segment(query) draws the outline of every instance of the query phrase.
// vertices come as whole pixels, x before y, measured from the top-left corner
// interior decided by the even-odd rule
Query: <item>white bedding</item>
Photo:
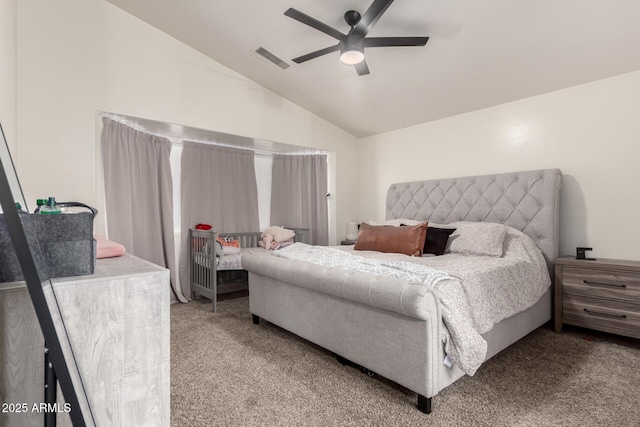
[[[238,254],[226,254],[221,257],[217,257],[217,271],[234,270],[243,270],[242,263],[241,265],[242,254],[251,251],[268,251],[263,248],[242,248]],[[206,268],[210,268],[210,255],[205,251],[194,254],[194,260],[197,264],[205,267]]]
[[[443,337],[446,353],[469,375],[473,375],[486,357],[487,344],[481,335],[491,330],[495,324],[530,307],[542,296],[550,285],[548,269],[542,254],[529,237],[509,226],[504,245],[503,257],[494,257],[450,254],[436,257],[409,257],[405,255],[353,250],[352,245],[329,248],[296,244],[272,254],[275,256],[299,260],[332,267],[398,277],[413,283],[422,283],[432,286],[441,304],[446,332]]]
[[[241,270],[242,268],[241,261],[242,253],[235,254],[226,254],[222,257],[218,259],[217,271],[226,270]]]

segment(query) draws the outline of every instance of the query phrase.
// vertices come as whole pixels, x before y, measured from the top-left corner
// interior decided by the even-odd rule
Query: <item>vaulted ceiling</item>
[[[636,0],[413,0],[394,1],[369,33],[371,37],[404,36],[430,36],[425,47],[366,48],[365,54],[370,74],[359,77],[353,66],[341,64],[337,51],[300,64],[290,61],[295,57],[336,44],[336,39],[284,15],[285,10],[292,7],[344,33],[350,30],[343,17],[347,10],[366,11],[374,0],[330,0],[316,1],[290,0],[107,0],[115,5],[243,75],[358,137],[368,136],[540,94],[640,69],[640,2]],[[284,71],[255,52],[260,46],[291,65]]]

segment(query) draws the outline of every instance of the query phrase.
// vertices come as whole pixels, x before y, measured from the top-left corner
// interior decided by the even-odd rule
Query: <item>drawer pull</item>
[[[592,311],[588,309],[585,308],[584,311],[585,312],[590,315],[597,316],[613,318],[625,319],[627,316],[623,314],[615,314],[607,313]]]
[[[628,286],[625,284],[616,284],[608,283],[596,282],[585,280],[582,282],[588,285],[600,286],[609,287],[621,288],[625,288]]]

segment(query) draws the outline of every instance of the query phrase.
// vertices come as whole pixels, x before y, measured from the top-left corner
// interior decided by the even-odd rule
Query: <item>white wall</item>
[[[9,149],[14,159],[17,153],[16,126],[17,79],[16,68],[17,70],[17,39],[16,26],[17,0],[0,0],[0,121],[6,137]]]
[[[563,173],[563,187],[561,191],[561,254],[575,254],[575,246],[593,246],[593,257],[640,259],[640,229],[637,225],[640,211],[640,71],[482,110],[362,139],[360,146],[360,181],[359,192],[360,220],[383,219],[386,191],[390,183],[440,178],[559,167]]]
[[[84,201],[101,209],[103,198],[97,163],[95,111],[106,111],[244,136],[316,148],[336,153],[330,156],[331,191],[336,197],[336,224],[344,224],[357,216],[357,182],[354,168],[358,139],[238,74],[102,0],[19,0],[17,8],[18,136],[17,165],[27,200],[53,195],[59,199]],[[338,226],[338,239],[344,236],[344,227]],[[97,223],[98,232],[104,226],[99,215]]]

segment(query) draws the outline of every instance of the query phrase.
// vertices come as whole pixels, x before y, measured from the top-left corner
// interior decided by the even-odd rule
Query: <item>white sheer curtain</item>
[[[309,239],[307,243],[318,245],[328,245],[327,170],[327,155],[283,155],[275,154],[273,158],[272,181],[271,222],[274,225],[309,228]]]
[[[107,117],[103,117],[103,128],[101,138],[106,205],[106,216],[109,238],[124,245],[127,252],[170,270],[171,284],[173,290],[172,299],[187,302],[182,293],[176,287],[176,267],[174,247],[173,214],[173,197],[172,180],[169,159],[172,144],[168,139],[139,131]]]
[[[181,164],[181,241],[180,270],[181,286],[184,294],[189,296],[190,288],[188,272],[188,230],[200,222],[211,225],[214,230],[221,232],[254,232],[259,230],[258,198],[253,151],[193,142],[184,141]]]

